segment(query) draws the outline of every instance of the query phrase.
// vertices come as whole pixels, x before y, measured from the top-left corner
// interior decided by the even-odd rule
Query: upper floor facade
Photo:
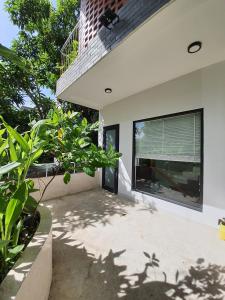
[[[100,110],[104,107],[115,102],[170,80],[218,62],[225,59],[225,43],[224,28],[225,24],[224,13],[225,0],[115,0],[81,0],[80,15],[79,21],[65,43],[61,50],[62,58],[62,74],[58,81],[56,94],[58,98]],[[189,52],[188,47],[195,41],[201,42],[202,50],[194,54]]]
[[[59,98],[65,99],[65,97],[72,99],[72,95],[66,93],[67,89],[113,49],[119,45],[127,36],[150,17],[171,1],[171,0],[92,0],[81,0],[80,11],[80,17],[78,22],[66,41],[61,50],[62,69],[60,78],[57,85],[57,91],[56,93]],[[104,24],[108,20],[110,24]]]

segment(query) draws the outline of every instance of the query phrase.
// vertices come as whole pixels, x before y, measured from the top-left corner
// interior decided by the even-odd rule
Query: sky
[[[8,47],[10,46],[11,42],[16,36],[18,31],[16,26],[15,26],[11,23],[8,15],[7,12],[4,11],[4,1],[2,0],[0,0],[0,43]]]
[[[7,47],[10,47],[11,43],[14,38],[16,38],[18,31],[17,26],[14,26],[11,22],[8,14],[4,9],[4,0],[0,0],[0,43]],[[43,89],[42,92],[44,93],[48,96],[52,96],[51,92],[47,89]],[[25,105],[29,106],[33,106],[32,105],[27,99]],[[53,3],[57,2],[55,1],[57,0],[53,0]]]

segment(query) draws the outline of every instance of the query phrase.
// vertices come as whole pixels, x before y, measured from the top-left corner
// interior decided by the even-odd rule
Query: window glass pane
[[[115,167],[106,167],[105,169],[104,167],[103,178],[104,183],[103,185],[104,187],[113,191],[115,191],[117,183],[116,174],[117,171]],[[104,139],[105,149],[108,151],[111,145],[115,150],[117,146],[117,129],[113,128],[111,129],[105,129],[105,134]]]
[[[114,189],[114,168],[110,167],[106,167],[105,170],[105,185],[110,188],[113,189]]]
[[[201,204],[200,195],[200,163],[184,162],[179,162],[159,160],[142,159],[138,159],[136,166],[136,189],[152,194],[157,195],[163,198],[180,202],[184,204],[189,205],[197,206]]]
[[[114,129],[110,130],[107,130],[106,133],[106,150],[110,149],[109,148],[109,146],[113,146],[113,148],[115,148],[116,140],[116,130]]]
[[[137,123],[136,137],[137,149],[137,156],[140,157],[144,157],[154,155],[158,155],[162,154],[163,138],[163,124],[162,120],[157,120],[153,121],[149,121]]]
[[[134,184],[136,189],[158,196],[162,198],[182,203],[188,206],[196,207],[201,206],[201,154],[201,112],[186,113],[172,117],[169,116],[152,120],[141,121],[135,123],[135,180]]]

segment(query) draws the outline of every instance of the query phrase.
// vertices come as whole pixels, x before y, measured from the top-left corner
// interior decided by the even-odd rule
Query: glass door
[[[107,190],[111,192],[116,193],[118,192],[118,165],[115,167],[109,167],[103,168],[102,179],[102,187]],[[114,125],[110,126],[104,127],[103,136],[103,147],[106,151],[108,149],[111,144],[115,150],[119,152],[119,125]]]

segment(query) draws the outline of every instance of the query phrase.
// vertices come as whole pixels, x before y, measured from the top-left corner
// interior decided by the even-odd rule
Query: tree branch
[[[42,200],[46,191],[49,186],[53,181],[58,173],[59,169],[59,167],[56,167],[56,169],[53,169],[53,176],[50,180],[45,186],[40,198],[37,202],[38,206],[39,204]]]

